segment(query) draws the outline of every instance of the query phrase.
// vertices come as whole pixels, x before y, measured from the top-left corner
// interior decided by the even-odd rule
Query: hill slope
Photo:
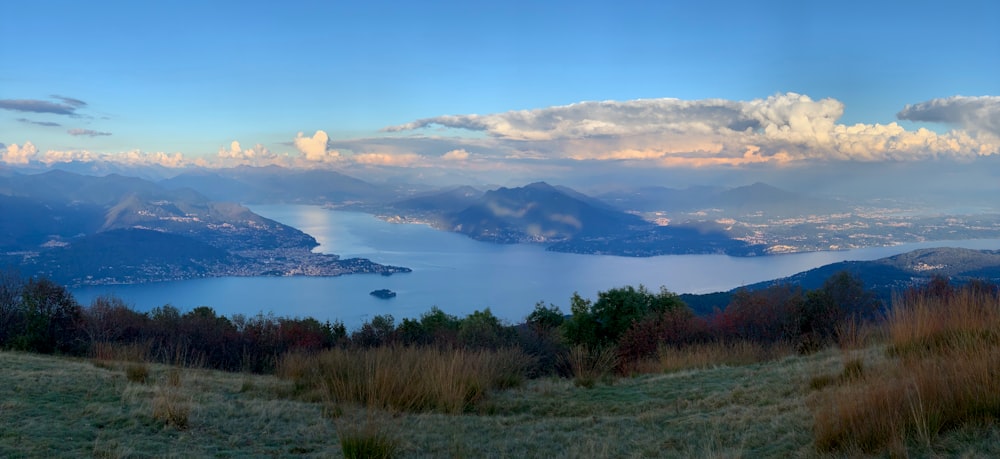
[[[0,265],[20,269],[24,275],[45,275],[67,284],[139,282],[207,276],[286,275],[293,274],[336,275],[354,272],[406,272],[406,268],[386,267],[363,260],[340,260],[334,255],[313,254],[310,250],[318,245],[314,238],[296,229],[262,217],[238,204],[212,201],[191,189],[167,189],[146,180],[115,175],[100,177],[85,176],[61,171],[32,175],[11,174],[0,178],[0,214],[7,216],[0,221]]]
[[[453,230],[477,239],[495,242],[546,242],[567,240],[579,236],[614,235],[627,233],[632,227],[649,225],[639,217],[615,210],[596,206],[542,181],[518,188],[501,188],[487,192],[475,203],[463,210],[448,216],[448,222]]]

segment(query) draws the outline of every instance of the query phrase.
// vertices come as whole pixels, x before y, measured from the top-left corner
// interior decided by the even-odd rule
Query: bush
[[[661,314],[677,309],[688,308],[676,295],[663,288],[656,294],[648,291],[643,285],[637,289],[631,286],[613,289],[598,293],[598,300],[593,303],[574,294],[571,300],[572,317],[564,324],[565,337],[573,344],[591,347],[613,346],[627,329],[635,322],[644,320],[647,316]]]
[[[419,320],[405,318],[398,329],[404,344],[411,345],[434,345],[444,348],[449,348],[457,346],[460,321],[457,317],[445,313],[435,306],[421,316]]]
[[[793,342],[799,338],[800,334],[799,314],[802,308],[803,298],[801,288],[789,285],[776,285],[762,290],[750,291],[743,289],[736,292],[726,310],[712,319],[713,330],[717,338],[724,341],[737,340],[746,340],[766,344],[784,341]]]
[[[675,346],[686,345],[706,341],[707,335],[704,321],[696,317],[690,309],[684,308],[677,308],[657,314],[650,315],[642,320],[634,322],[625,332],[618,342],[618,352],[624,362],[630,362],[655,355],[661,346]]]
[[[486,349],[495,350],[513,345],[516,340],[516,334],[511,326],[506,325],[487,308],[482,311],[475,311],[462,319],[459,325],[457,338],[460,345],[472,349]]]

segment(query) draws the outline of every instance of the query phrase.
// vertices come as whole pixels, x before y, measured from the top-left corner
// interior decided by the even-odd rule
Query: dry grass
[[[490,390],[513,387],[522,383],[524,372],[531,360],[518,350],[485,351],[451,350],[411,347],[381,347],[373,349],[354,350],[332,349],[314,356],[294,355],[285,356],[279,366],[279,376],[292,380],[300,390],[317,401],[331,401],[335,403],[358,403],[369,407],[410,412],[438,411],[448,413],[461,413],[483,399]]]
[[[128,363],[125,368],[126,377],[131,382],[139,383],[143,384],[147,382],[150,372],[148,364],[142,363]]]
[[[614,372],[619,362],[616,349],[610,346],[592,349],[579,345],[572,348],[567,356],[568,366],[572,373],[574,384],[581,387],[592,388],[600,379],[608,383],[613,382]]]
[[[338,435],[342,451],[345,459],[389,459],[397,456],[400,447],[399,442],[384,430],[380,428],[373,422],[369,422],[363,427],[353,426],[343,426],[338,428]]]
[[[94,342],[90,348],[90,357],[96,361],[112,362],[116,361],[129,362],[142,362],[148,360],[149,350],[150,345],[136,343],[126,344],[103,342]]]
[[[189,426],[189,419],[191,411],[190,401],[185,396],[178,388],[163,386],[158,386],[152,401],[152,418],[163,423],[167,426],[173,427],[179,430],[186,430]]]
[[[950,298],[912,297],[898,300],[887,320],[888,350],[882,364],[858,377],[846,380],[819,394],[814,403],[815,435],[816,447],[822,451],[852,451],[875,452],[887,449],[896,454],[906,454],[908,448],[923,448],[930,451],[939,435],[948,430],[960,428],[967,424],[994,423],[1000,416],[1000,304],[999,298],[962,291]]]
[[[745,341],[730,343],[711,343],[691,345],[681,347],[669,346],[660,346],[656,358],[643,360],[633,363],[626,369],[628,373],[636,374],[655,373],[664,373],[696,369],[704,369],[722,366],[737,366],[769,361],[795,354],[794,348],[786,344],[766,345]]]

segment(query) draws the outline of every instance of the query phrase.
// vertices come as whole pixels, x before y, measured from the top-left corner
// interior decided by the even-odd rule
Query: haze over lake
[[[84,305],[98,295],[111,293],[121,297],[141,311],[169,303],[185,311],[204,304],[225,315],[270,312],[280,316],[310,316],[322,320],[343,320],[351,329],[375,314],[391,314],[397,318],[417,317],[434,305],[455,316],[489,307],[496,315],[516,323],[523,319],[539,300],[556,304],[568,313],[570,296],[575,292],[593,299],[599,291],[619,286],[643,284],[654,290],[662,286],[678,293],[708,293],[786,276],[823,265],[846,260],[871,260],[925,247],[949,246],[982,249],[1000,249],[1000,240],[933,242],[835,252],[817,252],[775,256],[740,258],[721,255],[689,255],[637,258],[549,252],[537,245],[499,245],[472,240],[460,234],[439,231],[423,225],[386,223],[369,214],[329,210],[317,206],[295,205],[252,206],[254,212],[300,229],[315,237],[321,245],[315,250],[344,257],[365,257],[379,263],[410,267],[414,272],[389,276],[373,275],[352,275],[328,278],[312,277],[228,277],[129,285],[83,287],[72,291]],[[384,288],[397,292],[398,297],[384,301],[370,295],[370,291]]]

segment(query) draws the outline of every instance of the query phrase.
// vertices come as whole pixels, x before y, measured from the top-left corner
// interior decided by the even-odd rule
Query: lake
[[[389,276],[361,274],[327,278],[303,277],[214,278],[129,285],[81,287],[71,291],[85,305],[98,295],[113,293],[143,311],[170,303],[184,311],[199,306],[209,306],[224,315],[270,313],[282,316],[314,317],[321,320],[341,320],[351,329],[376,314],[391,314],[398,319],[416,317],[436,305],[448,313],[461,316],[488,307],[495,314],[514,323],[522,320],[538,301],[555,304],[568,313],[570,296],[575,292],[592,299],[600,291],[619,286],[643,284],[654,291],[661,286],[678,293],[704,293],[727,290],[752,283],[784,277],[816,267],[845,260],[871,260],[926,247],[948,246],[981,249],[1000,249],[1000,240],[933,242],[835,252],[819,252],[745,258],[716,255],[679,255],[638,258],[549,252],[536,245],[499,245],[476,241],[458,234],[439,231],[424,225],[387,223],[365,213],[337,211],[306,205],[250,206],[258,214],[297,228],[315,237],[320,244],[316,251],[337,254],[344,258],[363,257],[379,263],[410,267],[414,272]],[[398,293],[398,297],[380,300],[368,293],[385,287]]]

